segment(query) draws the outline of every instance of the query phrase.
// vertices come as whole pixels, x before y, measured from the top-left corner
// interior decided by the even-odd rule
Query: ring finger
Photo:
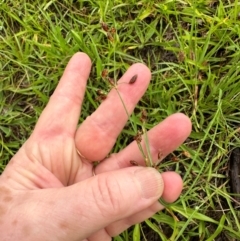
[[[152,159],[155,163],[161,160],[178,147],[182,144],[189,135],[191,131],[191,123],[188,117],[181,113],[177,113],[170,116],[163,121],[152,129],[147,133],[148,137],[150,153]],[[144,158],[135,140],[133,142],[124,149],[118,153],[112,155],[108,158],[99,164],[95,169],[95,173],[98,174],[103,172],[116,170],[121,168],[125,168],[131,166],[130,160],[133,160],[140,165],[145,166]],[[143,140],[141,144],[145,150],[144,138],[142,138]]]

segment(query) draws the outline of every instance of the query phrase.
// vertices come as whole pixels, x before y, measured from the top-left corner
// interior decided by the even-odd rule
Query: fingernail
[[[162,178],[158,171],[156,169],[146,167],[148,168],[141,168],[135,171],[135,173],[134,173],[139,182],[140,182],[142,191],[142,197],[147,199],[157,197],[155,198],[159,198],[162,195],[164,187],[164,183]]]

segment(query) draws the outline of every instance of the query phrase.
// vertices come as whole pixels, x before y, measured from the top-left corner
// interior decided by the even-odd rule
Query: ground
[[[152,70],[152,81],[147,92],[137,107],[134,114],[130,119],[137,127],[141,127],[140,117],[143,109],[147,112],[147,129],[152,127],[169,115],[176,112],[182,112],[189,116],[193,124],[193,131],[185,143],[177,150],[166,158],[159,167],[159,171],[176,170],[184,179],[184,189],[180,199],[175,203],[167,207],[165,211],[142,224],[139,234],[141,240],[239,240],[240,221],[240,204],[237,197],[233,195],[229,171],[229,160],[232,150],[240,146],[239,132],[240,118],[239,105],[240,101],[239,66],[240,47],[239,17],[240,7],[237,0],[221,1],[208,0],[194,1],[171,0],[167,1],[141,1],[131,0],[126,3],[122,1],[40,1],[21,0],[9,2],[3,1],[0,6],[0,64],[2,71],[0,75],[0,97],[1,101],[0,132],[1,143],[0,160],[0,168],[2,172],[11,157],[27,139],[48,99],[56,86],[66,64],[72,54],[79,50],[87,53],[94,63],[88,86],[80,122],[100,104],[99,90],[107,93],[111,87],[102,74],[106,69],[109,77],[117,80],[130,65],[137,62],[144,62]],[[118,151],[131,141],[136,134],[128,123],[112,151]],[[114,239],[116,240],[139,240],[133,236],[134,227]]]

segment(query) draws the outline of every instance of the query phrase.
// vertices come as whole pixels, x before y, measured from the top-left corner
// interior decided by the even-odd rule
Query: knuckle
[[[124,208],[123,202],[122,201],[124,197],[123,192],[122,194],[121,188],[117,179],[112,176],[111,177],[107,176],[98,176],[97,184],[98,183],[96,190],[93,191],[94,195],[95,202],[98,207],[99,211],[100,211],[102,216],[115,216],[122,212]]]

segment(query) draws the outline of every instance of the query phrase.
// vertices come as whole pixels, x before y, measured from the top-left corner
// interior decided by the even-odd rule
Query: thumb
[[[55,205],[54,210],[53,217],[57,217],[61,227],[65,228],[64,232],[66,236],[66,240],[80,240],[89,237],[90,235],[116,221],[127,217],[147,208],[159,199],[162,194],[164,186],[163,180],[158,171],[152,168],[140,167],[132,167],[111,172],[103,173],[71,186],[61,189],[61,192],[58,197],[58,201]]]

